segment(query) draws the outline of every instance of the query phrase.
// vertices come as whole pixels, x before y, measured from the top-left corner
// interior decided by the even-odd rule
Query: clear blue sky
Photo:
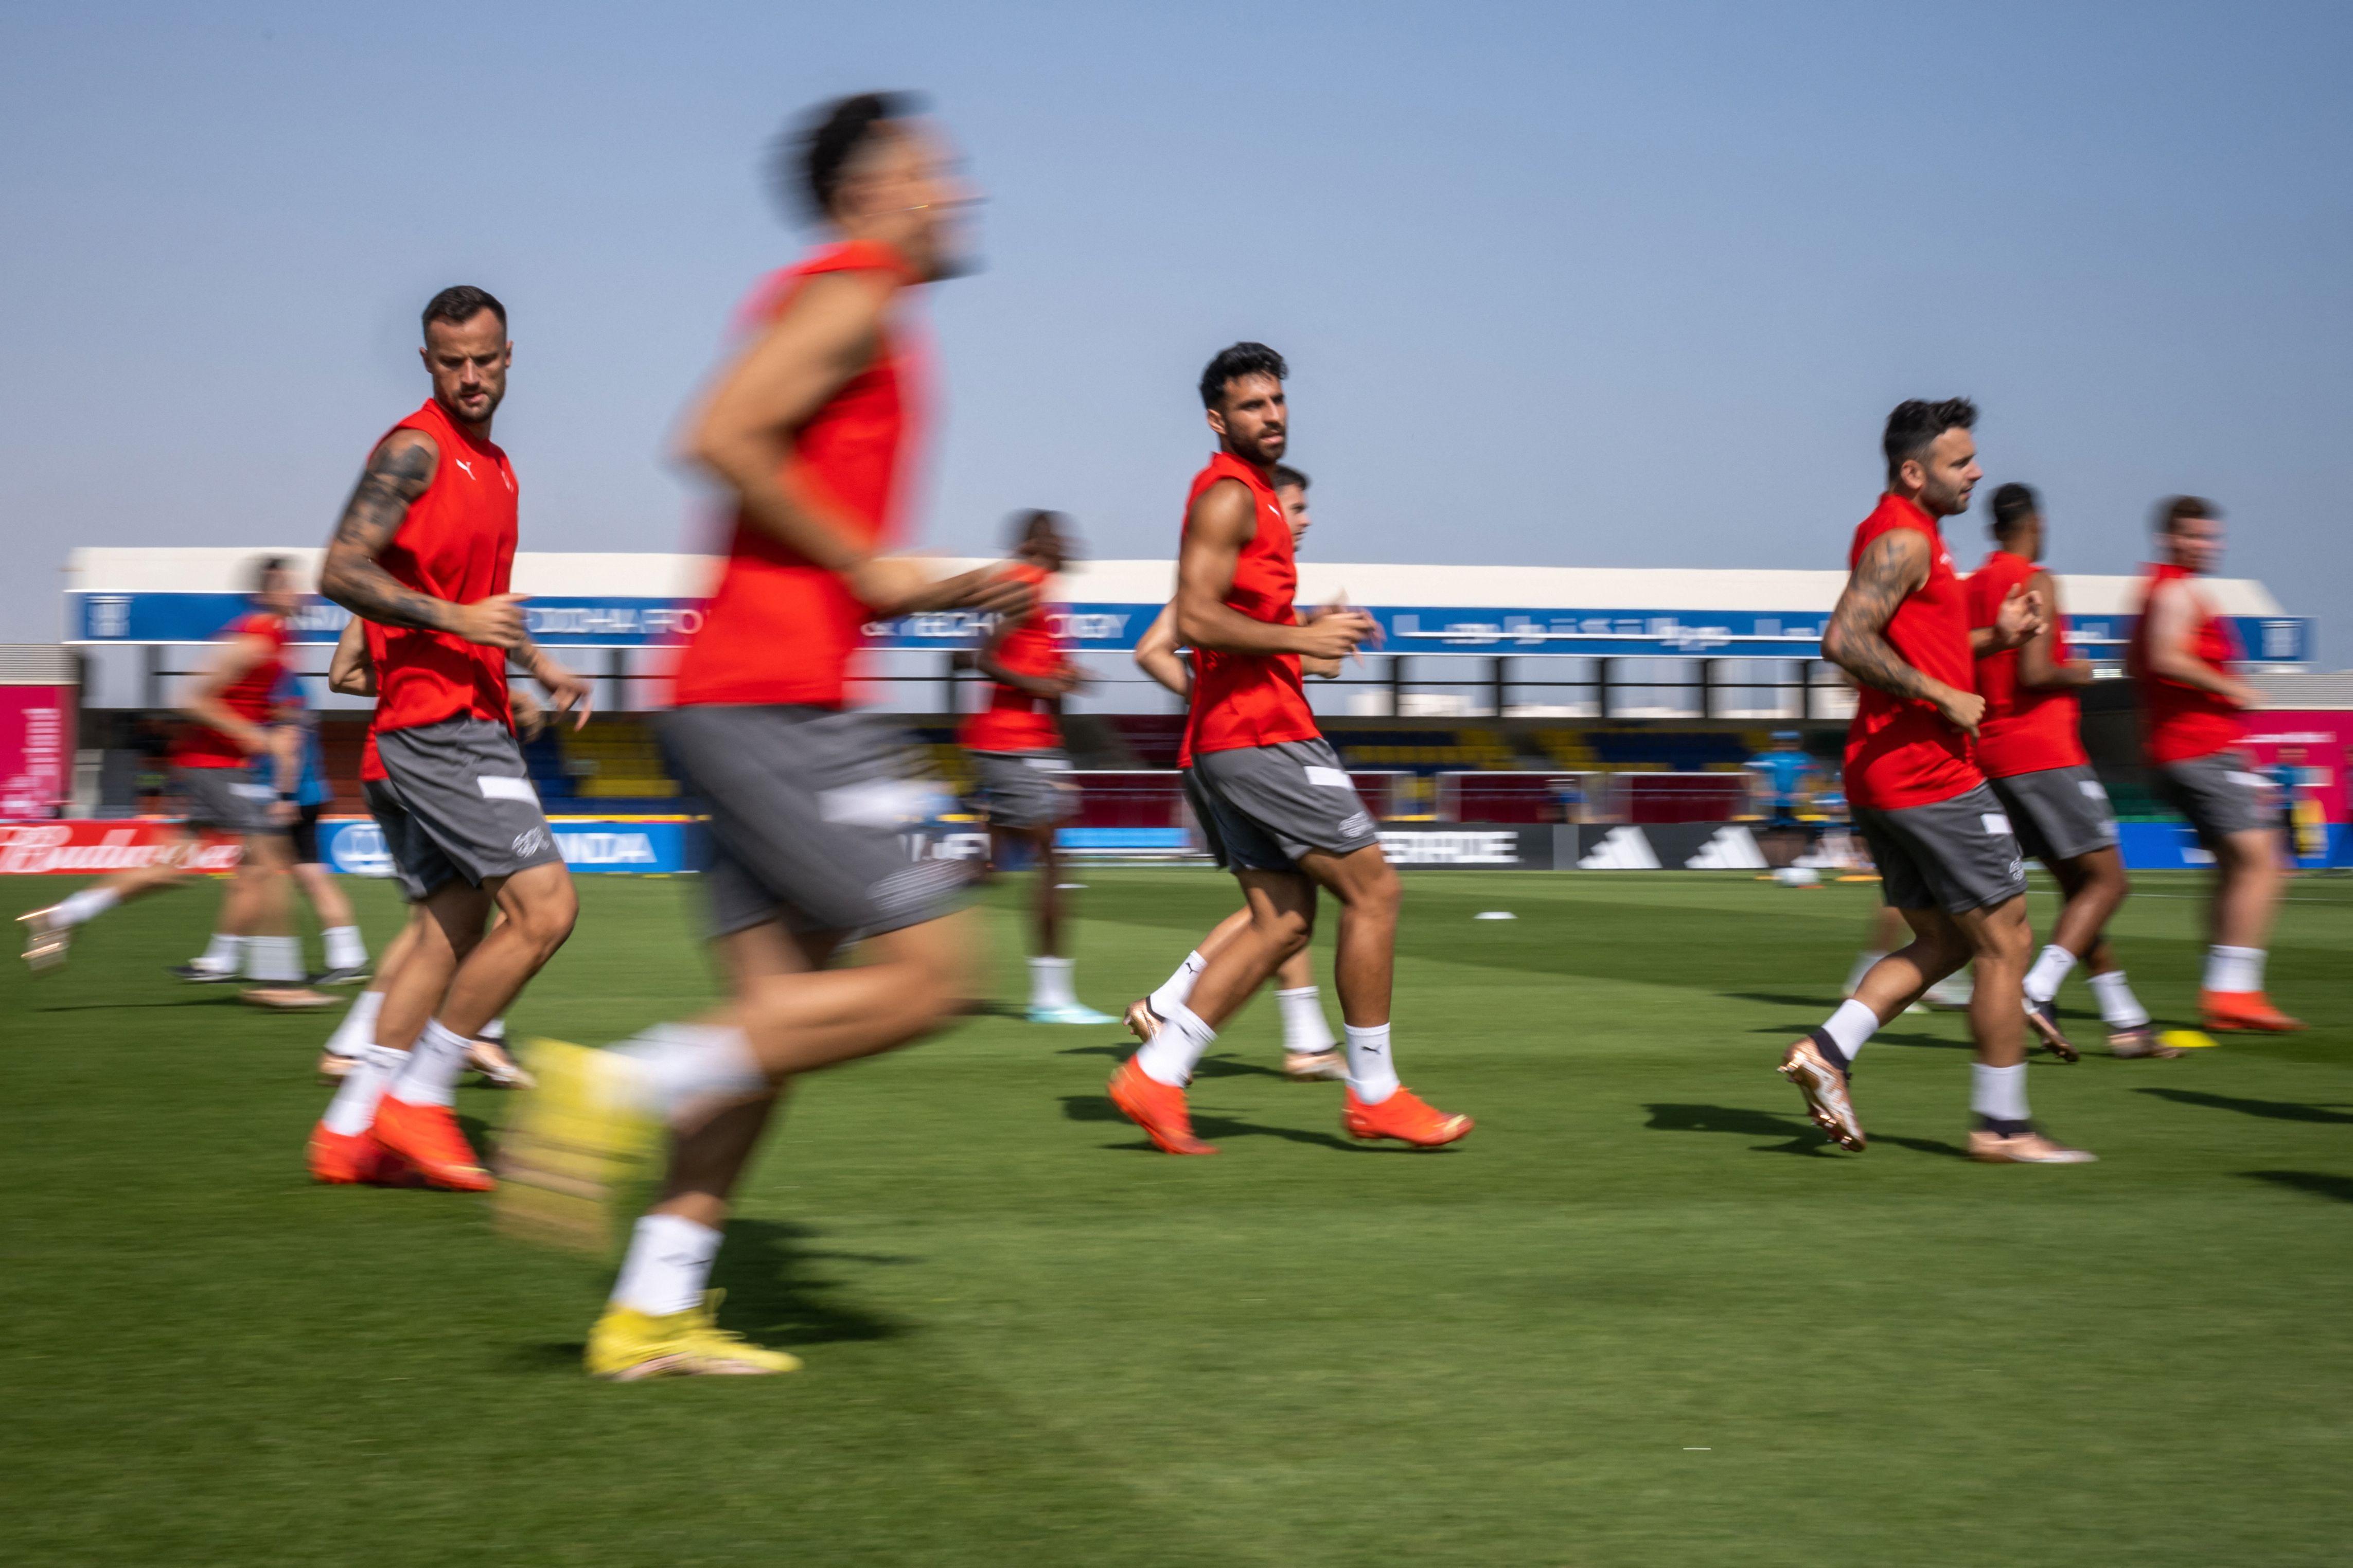
[[[1976,395],[1990,481],[2024,478],[2045,489],[2061,570],[2128,570],[2152,499],[2182,489],[2220,497],[2236,523],[2229,571],[2264,577],[2293,610],[2322,616],[2322,662],[2353,663],[2353,552],[2343,467],[2353,444],[2353,6],[902,5],[834,5],[12,6],[0,16],[0,265],[15,315],[0,391],[0,638],[54,637],[58,563],[70,544],[321,542],[371,439],[425,395],[412,347],[420,302],[445,282],[480,282],[510,304],[519,356],[499,431],[523,479],[525,549],[673,549],[688,540],[689,491],[661,452],[740,293],[802,243],[763,200],[760,152],[787,117],[821,96],[878,85],[929,90],[987,191],[985,273],[934,291],[950,407],[923,531],[945,547],[982,547],[1015,506],[1065,508],[1103,555],[1168,553],[1185,482],[1208,446],[1190,386],[1206,354],[1239,336],[1270,341],[1293,362],[1294,458],[1318,479],[1319,553],[1339,559],[1616,565],[1833,566],[1875,490],[1878,423],[1903,395]]]

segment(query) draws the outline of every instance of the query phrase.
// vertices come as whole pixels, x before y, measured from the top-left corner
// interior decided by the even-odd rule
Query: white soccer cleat
[[[2014,1134],[2006,1134],[1980,1127],[1968,1133],[1968,1158],[1978,1162],[2044,1164],[2068,1164],[2095,1163],[2098,1157],[2090,1152],[2061,1144],[2032,1128]]]
[[[26,912],[16,918],[25,931],[25,942],[22,956],[32,973],[37,975],[53,973],[64,965],[70,942],[71,925],[57,918],[55,908],[46,908]]]
[[[1293,1081],[1344,1080],[1346,1076],[1345,1063],[1342,1052],[1326,1049],[1319,1051],[1286,1051],[1282,1069],[1284,1076]]]

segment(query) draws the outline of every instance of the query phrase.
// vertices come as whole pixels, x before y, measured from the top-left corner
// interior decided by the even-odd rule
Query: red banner
[[[50,818],[58,815],[70,794],[73,757],[74,689],[71,686],[0,685],[0,819]]]
[[[0,875],[45,874],[100,875],[153,865],[185,840],[177,826],[163,820],[143,818],[129,820],[74,820],[0,826]],[[235,868],[241,856],[241,842],[234,837],[206,834],[186,868],[200,872],[228,872]]]

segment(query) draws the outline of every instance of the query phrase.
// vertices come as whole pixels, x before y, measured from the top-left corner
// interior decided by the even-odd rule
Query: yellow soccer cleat
[[[793,1355],[751,1344],[740,1335],[716,1327],[715,1312],[723,1292],[707,1291],[702,1305],[678,1313],[658,1316],[610,1305],[591,1330],[584,1360],[591,1375],[607,1381],[629,1382],[666,1376],[765,1375],[797,1371],[803,1363]]]
[[[635,1089],[636,1063],[624,1056],[541,1038],[528,1043],[525,1055],[536,1086],[521,1092],[498,1143],[494,1165],[500,1183],[497,1210],[500,1226],[512,1234],[603,1258],[614,1252],[653,1176],[663,1131]]]

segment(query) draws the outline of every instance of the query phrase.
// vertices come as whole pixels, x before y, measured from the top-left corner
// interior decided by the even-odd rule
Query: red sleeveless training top
[[[1970,759],[1968,737],[1928,703],[1862,686],[1844,755],[1844,788],[1850,803],[1875,809],[1896,809],[1936,803],[1964,793],[1982,783],[1983,775]],[[1928,579],[1902,601],[1884,629],[1885,637],[1906,664],[1959,690],[1973,690],[1974,675],[1964,585],[1955,573],[1936,521],[1911,500],[1888,493],[1855,531],[1850,553],[1851,573],[1873,541],[1894,528],[1913,528],[1928,536],[1932,552]]]
[[[679,705],[765,704],[844,705],[851,660],[870,616],[836,573],[819,566],[740,515],[734,520],[725,568],[677,668],[675,700]],[[884,548],[899,537],[920,434],[923,364],[902,323],[896,322],[877,344],[873,359],[796,433],[782,465],[805,486],[825,496],[871,548]],[[756,331],[777,320],[807,279],[830,271],[881,270],[920,281],[893,249],[861,240],[828,247],[762,281],[741,313],[746,328]]]
[[[969,750],[1001,752],[1023,752],[1056,750],[1063,742],[1052,701],[1003,684],[992,682],[987,707],[964,720],[958,742]],[[1050,607],[1042,596],[1050,574],[1027,563],[1012,567],[1003,575],[1038,587],[1041,600],[997,647],[997,659],[1016,674],[1042,677],[1053,675],[1067,663],[1067,641],[1053,631]]]
[[[2151,763],[2165,764],[2189,760],[2238,745],[2245,731],[2239,710],[2211,693],[2153,673],[2147,663],[2147,601],[2158,584],[2194,575],[2171,563],[2151,565],[2142,586],[2142,612],[2136,621],[2127,649],[2127,670],[2134,680],[2139,703],[2144,752]],[[2242,657],[2237,639],[2225,619],[2204,613],[2195,631],[2191,650],[2199,660],[2219,673],[2228,673],[2228,666]]]
[[[436,474],[378,557],[380,566],[403,585],[452,604],[469,605],[509,592],[518,530],[518,492],[512,467],[501,447],[466,433],[434,399],[393,427],[417,430],[432,437],[439,452]],[[504,649],[476,645],[448,632],[370,625],[367,631],[379,691],[375,731],[417,728],[459,718],[480,718],[512,727]]]
[[[1976,690],[1987,700],[1975,749],[1978,764],[1987,775],[2000,778],[2057,768],[2089,765],[2080,735],[2078,698],[2071,689],[2034,689],[2021,684],[2019,650],[2013,649],[1978,657],[1975,662]],[[1991,626],[2010,590],[2028,583],[2039,569],[2034,562],[1997,549],[1965,584],[1970,628]],[[2054,663],[2063,664],[2071,656],[2063,624],[2053,626],[2051,651]]]
[[[1263,746],[1317,738],[1320,733],[1303,690],[1300,661],[1296,655],[1246,655],[1194,649],[1195,673],[1184,745],[1187,761],[1204,752]],[[1243,482],[1251,493],[1258,527],[1241,550],[1224,605],[1256,620],[1285,626],[1294,623],[1297,585],[1293,541],[1287,519],[1270,482],[1253,467],[1220,450],[1194,479],[1185,507],[1187,522],[1192,506],[1214,483],[1229,479]]]
[[[271,699],[284,670],[281,650],[287,639],[283,619],[257,610],[239,616],[224,628],[219,638],[224,642],[245,637],[259,637],[269,644],[269,653],[219,694],[223,704],[238,716],[266,728],[271,721]],[[190,722],[179,731],[171,749],[170,761],[175,766],[204,768],[243,768],[257,759],[241,751],[227,735],[205,724]]]

